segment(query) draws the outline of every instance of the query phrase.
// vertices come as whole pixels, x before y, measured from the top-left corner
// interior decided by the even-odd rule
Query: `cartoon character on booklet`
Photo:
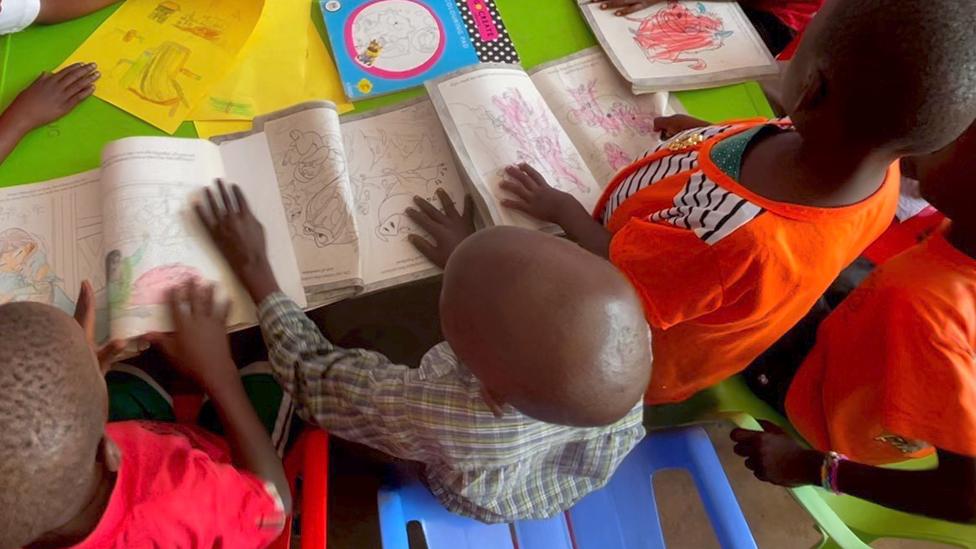
[[[383,46],[376,40],[371,40],[365,50],[357,56],[357,60],[362,64],[368,67],[372,67],[383,50]]]

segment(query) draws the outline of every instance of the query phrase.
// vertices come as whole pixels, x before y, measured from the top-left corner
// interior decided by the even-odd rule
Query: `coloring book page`
[[[309,103],[271,115],[266,119],[256,121],[255,130],[264,132],[269,146],[290,231],[290,236],[301,270],[303,283],[311,294],[362,284],[362,276],[359,260],[359,236],[350,188],[348,167],[336,108],[330,103]]]
[[[604,188],[617,173],[645,152],[660,144],[659,133],[654,131],[654,119],[668,113],[668,93],[662,92],[635,96],[627,83],[611,65],[602,51],[596,47],[567,58],[555,61],[533,71],[532,79],[560,123],[579,151],[597,182]]]
[[[368,289],[373,290],[397,284],[407,279],[425,276],[438,270],[406,240],[411,233],[424,233],[404,214],[407,208],[414,207],[413,196],[421,196],[440,208],[440,203],[435,194],[438,189],[445,189],[459,209],[463,207],[465,192],[454,161],[450,145],[430,101],[423,100],[406,106],[342,120],[342,129],[360,229],[363,269]]]
[[[248,320],[248,311],[238,305],[246,302],[230,274],[191,207],[200,197],[201,189],[212,185],[214,179],[225,175],[218,147],[209,143],[196,140],[173,140],[157,138],[130,138],[108,144],[103,154],[102,187],[105,262],[112,338],[129,338],[152,331],[169,331],[171,326],[167,302],[168,292],[174,287],[189,283],[216,284],[223,297],[233,299],[231,326]]]
[[[581,5],[582,11],[613,62],[621,73],[639,89],[679,89],[712,86],[778,72],[775,61],[737,3],[721,1],[668,0],[626,16],[616,16],[614,10],[601,10],[599,3]]]
[[[264,6],[264,0],[250,0],[243,2],[231,0],[126,0],[65,62],[62,67],[77,62],[96,62],[102,75],[96,86],[96,96],[144,120],[168,133],[173,133],[212,86],[220,82],[233,67],[236,59],[255,28]]]
[[[600,188],[580,154],[547,105],[545,100],[528,75],[518,67],[510,68],[492,65],[482,65],[427,84],[443,124],[469,176],[482,195],[495,198],[482,202],[481,207],[495,224],[517,225],[532,228],[542,228],[546,226],[519,212],[502,207],[499,202],[508,195],[499,186],[507,166],[524,162],[536,168],[552,186],[573,194],[587,209],[591,209],[600,195]]]
[[[82,281],[89,280],[95,289],[98,325],[97,336],[101,342],[107,334],[107,310],[105,266],[102,244],[102,213],[99,174],[97,170],[33,185],[0,189],[0,304],[24,301],[40,302],[57,307],[69,314],[73,314],[77,297]]]

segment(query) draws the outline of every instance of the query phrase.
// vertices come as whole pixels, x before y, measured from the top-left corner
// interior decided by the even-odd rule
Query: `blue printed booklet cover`
[[[418,86],[431,79],[483,61],[517,63],[519,59],[492,0],[321,0],[320,4],[335,59],[347,96],[355,101]]]

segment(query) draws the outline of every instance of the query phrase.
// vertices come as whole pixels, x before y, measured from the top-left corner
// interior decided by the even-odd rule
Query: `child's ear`
[[[98,461],[103,464],[105,470],[113,473],[117,473],[121,465],[122,456],[119,447],[104,433],[99,446]]]

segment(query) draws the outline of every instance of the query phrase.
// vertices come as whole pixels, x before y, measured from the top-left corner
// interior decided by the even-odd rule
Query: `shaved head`
[[[571,242],[535,231],[510,227],[494,227],[469,236],[453,253],[446,268],[440,306],[444,335],[463,363],[477,376],[487,391],[525,414],[542,421],[573,426],[598,426],[611,424],[626,415],[641,398],[649,382],[651,363],[649,333],[640,302],[630,284],[609,262],[586,251]]]
[[[970,0],[828,0],[807,31],[784,78],[784,102],[799,132],[841,141],[842,145],[859,144],[899,155],[928,153],[945,146],[962,133],[976,114],[976,7]]]
[[[14,303],[0,306],[0,549],[17,548],[33,541],[42,534],[61,525],[87,504],[95,470],[96,458],[107,418],[107,392],[94,355],[81,328],[70,316],[52,307],[34,303]]]

